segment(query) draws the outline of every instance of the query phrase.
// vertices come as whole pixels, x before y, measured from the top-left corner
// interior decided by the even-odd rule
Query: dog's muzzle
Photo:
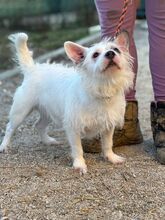
[[[104,70],[104,71],[108,69],[108,68],[113,66],[117,66],[116,61],[115,63],[114,59],[116,55],[114,51],[112,50],[108,51],[105,53],[105,58],[109,60],[109,62],[105,69]]]
[[[109,60],[113,60],[113,59],[115,56],[116,55],[114,51],[111,50],[105,53],[105,57],[109,59]]]

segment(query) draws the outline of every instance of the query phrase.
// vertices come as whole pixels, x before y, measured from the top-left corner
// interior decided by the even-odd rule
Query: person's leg
[[[151,123],[153,134],[154,141],[157,151],[157,159],[163,164],[165,164],[165,0],[146,0],[146,13],[148,25],[149,35],[149,41],[150,49],[149,53],[150,67],[155,101],[151,103]]]
[[[163,0],[146,0],[146,13],[148,25],[149,35],[149,39],[150,51],[149,53],[150,65],[152,80],[155,99],[155,101],[165,101],[165,1]]]

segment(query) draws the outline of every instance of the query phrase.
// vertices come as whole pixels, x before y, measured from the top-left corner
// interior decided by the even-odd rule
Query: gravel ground
[[[71,166],[70,150],[68,144],[62,131],[55,131],[53,125],[50,126],[50,135],[54,136],[58,139],[63,139],[64,144],[60,146],[45,146],[41,143],[37,133],[33,125],[38,117],[36,112],[32,113],[26,120],[24,124],[20,126],[12,140],[10,154],[0,154],[0,220],[4,219],[17,220],[44,220],[69,219],[76,220],[80,219],[135,220],[165,220],[165,167],[157,163],[154,157],[154,151],[150,125],[149,105],[152,98],[152,91],[150,75],[148,64],[148,52],[147,31],[142,21],[137,24],[135,33],[139,59],[139,72],[137,82],[137,97],[139,101],[139,114],[142,130],[144,137],[144,143],[140,145],[126,146],[115,148],[116,152],[127,157],[126,163],[121,165],[113,165],[104,161],[100,154],[85,154],[85,158],[88,166],[88,174],[81,176],[74,172]],[[12,101],[12,97],[16,87],[21,83],[21,76],[17,76],[0,82],[0,140],[4,133],[8,114]]]

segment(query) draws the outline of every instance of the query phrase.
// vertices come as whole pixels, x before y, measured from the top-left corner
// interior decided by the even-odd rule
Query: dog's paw
[[[80,175],[83,175],[87,173],[87,167],[85,163],[84,159],[75,159],[73,163],[73,166],[74,170],[80,173]]]
[[[105,156],[104,158],[114,164],[119,164],[124,163],[126,159],[123,157],[116,155],[118,154],[112,153],[110,154]]]
[[[8,153],[8,148],[4,147],[1,143],[0,148],[0,153]]]
[[[46,138],[42,140],[44,144],[49,145],[57,145],[61,143],[54,138],[47,136]]]

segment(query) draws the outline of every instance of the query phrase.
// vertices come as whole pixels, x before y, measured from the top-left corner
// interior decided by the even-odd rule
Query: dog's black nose
[[[111,50],[112,51],[109,51],[105,53],[105,57],[109,59],[113,59],[115,55],[115,52]]]

